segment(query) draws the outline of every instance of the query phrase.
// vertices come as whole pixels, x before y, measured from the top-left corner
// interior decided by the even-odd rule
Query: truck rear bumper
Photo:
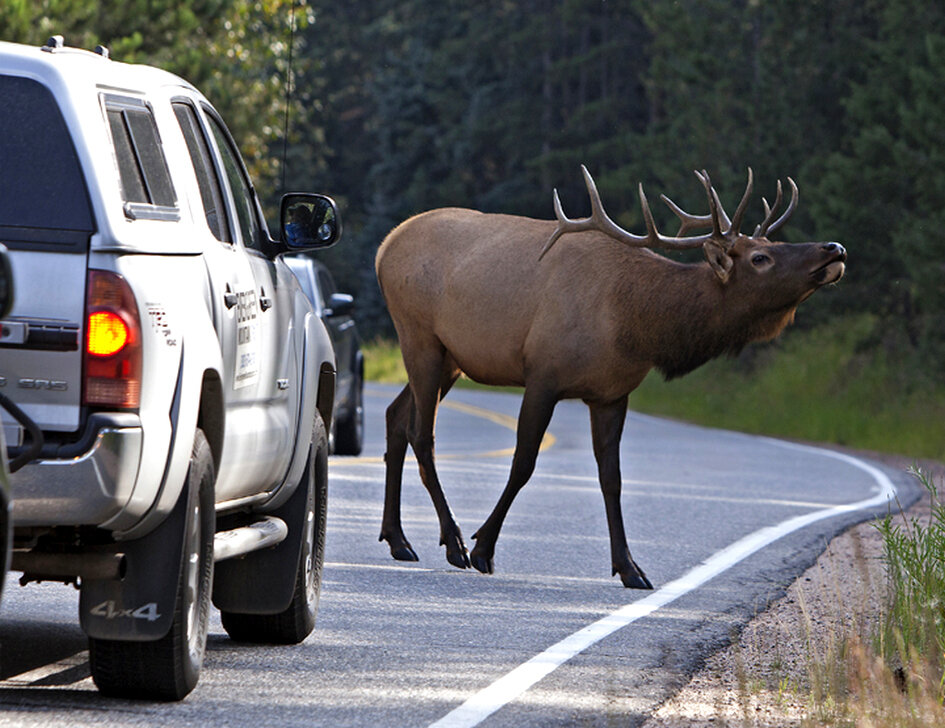
[[[90,420],[89,430],[82,439],[83,446],[74,454],[75,447],[62,448],[57,455],[33,462],[11,476],[12,504],[13,527],[42,526],[101,525],[116,516],[127,504],[134,488],[142,453],[143,433],[138,415],[119,414],[113,415],[99,415]]]

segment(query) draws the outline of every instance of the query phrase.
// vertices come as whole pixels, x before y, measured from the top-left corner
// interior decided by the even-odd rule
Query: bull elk
[[[386,490],[380,540],[386,540],[395,560],[418,560],[402,529],[400,506],[402,471],[408,442],[414,450],[422,480],[435,506],[448,562],[492,574],[496,538],[514,498],[532,474],[543,436],[559,399],[582,399],[590,409],[592,440],[608,522],[613,574],[619,573],[624,587],[653,588],[628,551],[621,509],[619,447],[630,395],[654,366],[668,379],[684,375],[717,356],[737,353],[750,342],[774,339],[793,319],[796,307],[821,286],[838,281],[845,272],[846,251],[838,242],[779,244],[770,240],[796,209],[798,191],[790,177],[791,202],[778,218],[782,192],[779,180],[774,206],[763,200],[765,217],[750,236],[739,232],[752,192],[752,172],[733,219],[727,216],[706,172],[695,172],[706,191],[710,212],[706,215],[687,214],[667,197],[661,197],[682,222],[676,238],[659,233],[642,187],[638,188],[647,234],[638,236],[621,228],[606,214],[591,175],[582,168],[592,207],[590,218],[567,219],[555,190],[554,203],[557,222],[453,208],[433,210],[410,218],[390,232],[377,251],[376,272],[398,334],[409,383],[386,410]],[[476,545],[469,553],[443,493],[434,465],[434,426],[437,407],[461,373],[482,384],[525,386],[511,471],[498,503],[474,536]],[[705,262],[683,264],[652,252],[649,248],[689,249],[702,247]],[[684,236],[688,232],[708,228],[707,234]]]

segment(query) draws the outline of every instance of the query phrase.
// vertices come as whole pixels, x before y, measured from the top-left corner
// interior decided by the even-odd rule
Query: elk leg
[[[436,412],[439,401],[448,391],[460,372],[450,356],[442,350],[434,370],[432,366],[421,372],[405,358],[416,408],[416,426],[409,436],[418,463],[421,479],[429,494],[436,510],[440,526],[440,544],[446,546],[447,562],[459,568],[468,568],[470,564],[467,550],[460,531],[443,492],[435,467],[434,454],[434,432]]]
[[[533,473],[540,445],[551,418],[557,400],[554,395],[526,388],[517,425],[517,440],[508,482],[492,512],[473,537],[477,542],[470,555],[472,566],[482,573],[494,573],[493,561],[495,545],[504,519],[515,497]]]
[[[410,561],[417,561],[418,557],[407,540],[402,529],[401,506],[401,493],[403,466],[408,442],[408,431],[414,418],[415,407],[409,386],[404,388],[387,409],[386,417],[387,425],[387,449],[385,454],[386,476],[384,509],[380,536],[378,540],[388,542],[392,557],[397,560]]]
[[[652,589],[652,585],[643,572],[635,563],[628,548],[620,503],[621,479],[619,446],[626,418],[627,400],[623,398],[615,402],[603,404],[590,404],[592,438],[595,457],[598,465],[599,479],[604,499],[610,538],[613,574],[619,573],[624,586],[629,588]]]

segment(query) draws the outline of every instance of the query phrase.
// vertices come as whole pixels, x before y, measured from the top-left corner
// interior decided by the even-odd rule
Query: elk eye
[[[757,267],[761,267],[773,263],[772,259],[767,254],[758,252],[754,254],[751,258],[752,264]]]

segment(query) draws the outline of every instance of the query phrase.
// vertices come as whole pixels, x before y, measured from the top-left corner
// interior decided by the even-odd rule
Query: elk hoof
[[[470,560],[468,554],[464,546],[460,551],[455,551],[447,550],[447,561],[454,566],[461,569],[466,569],[470,567]]]
[[[448,562],[455,567],[462,569],[466,569],[470,567],[470,563],[467,548],[457,527],[455,532],[451,532],[448,536],[441,535],[440,542],[440,546],[446,546],[446,557]]]
[[[395,560],[404,561],[412,561],[417,562],[419,559],[407,540],[403,537],[396,539],[381,534],[379,541],[387,540],[389,544],[391,555]]]
[[[613,566],[613,575],[619,572],[623,587],[650,590],[654,589],[652,584],[640,568],[632,561],[622,567]]]
[[[470,555],[471,565],[480,572],[486,574],[490,574],[494,573],[493,557],[486,557],[480,553],[476,553],[478,549],[474,548]]]
[[[404,561],[411,561],[416,562],[420,560],[410,545],[403,545],[396,548],[391,545],[391,555],[395,560]]]

